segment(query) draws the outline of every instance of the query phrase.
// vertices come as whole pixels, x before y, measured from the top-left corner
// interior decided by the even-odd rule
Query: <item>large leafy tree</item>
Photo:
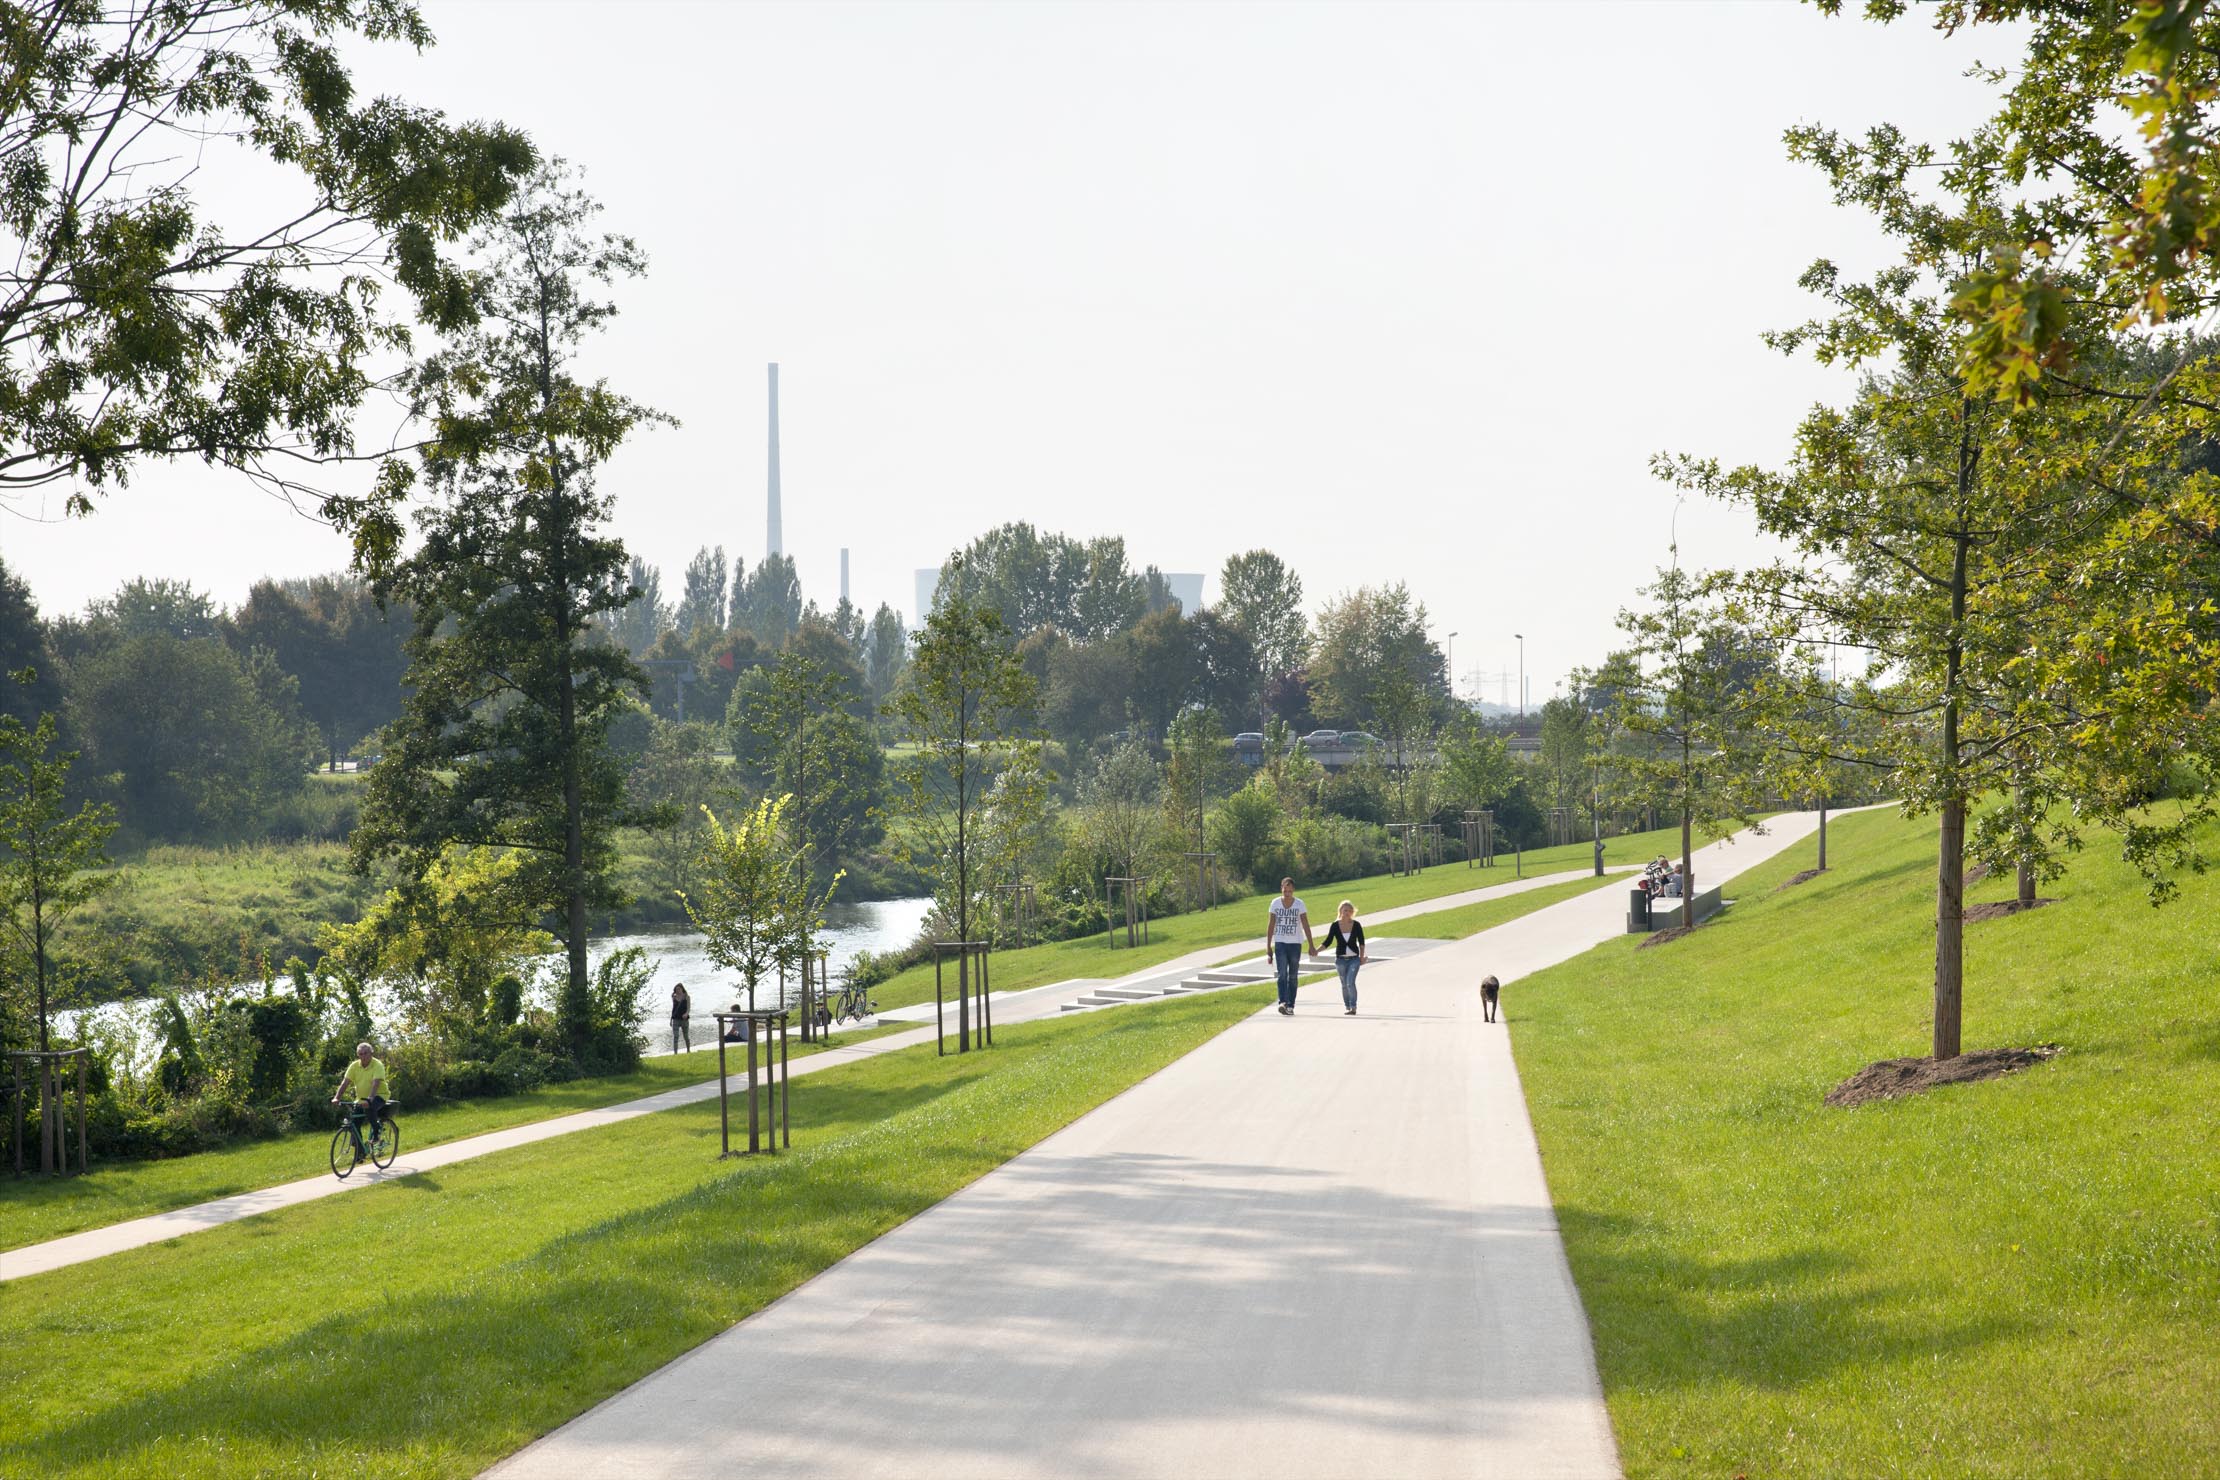
[[[734,693],[730,726],[736,754],[756,780],[788,798],[788,824],[800,844],[803,870],[815,881],[828,877],[848,858],[878,839],[881,829],[875,817],[884,791],[884,757],[868,728],[848,707],[852,679],[827,663],[804,653],[788,652]]]
[[[1035,684],[1015,657],[1011,634],[994,606],[967,598],[944,578],[942,596],[916,640],[907,678],[887,708],[912,748],[896,766],[903,822],[896,845],[905,860],[931,870],[936,878],[936,904],[962,940],[972,939],[993,880],[980,853],[981,815],[992,781],[1014,746],[1025,740],[1024,721],[1035,705]],[[971,1027],[967,993],[959,1010],[959,1042],[969,1047]]]
[[[264,650],[237,653],[215,638],[184,640],[153,631],[135,636],[76,660],[70,671],[68,710],[71,732],[83,745],[90,780],[117,800],[122,820],[138,837],[234,839],[252,830],[273,804],[300,791],[319,750],[296,713],[297,685]]]
[[[40,715],[61,710],[61,689],[56,680],[47,627],[39,614],[29,586],[0,560],[0,675],[24,675],[20,682],[0,679],[0,714],[11,715],[33,726]]]
[[[593,1020],[587,956],[587,909],[615,900],[613,829],[623,816],[622,770],[606,742],[610,725],[646,687],[642,672],[623,650],[594,638],[594,622],[629,600],[624,547],[605,531],[610,505],[595,472],[629,433],[658,414],[577,371],[579,346],[617,311],[594,289],[644,272],[644,257],[629,238],[589,231],[598,207],[551,169],[478,240],[482,266],[471,279],[479,320],[419,369],[415,388],[438,433],[422,457],[434,498],[420,511],[421,545],[382,573],[384,588],[412,603],[416,624],[408,643],[411,688],[372,781],[355,845],[359,858],[400,857],[416,877],[455,842],[518,853],[518,888],[558,917],[569,965],[557,999],[558,1021],[573,1048],[583,1048]]]
[[[323,738],[327,763],[335,766],[339,754],[387,723],[398,713],[407,661],[403,646],[408,629],[404,613],[381,607],[366,583],[349,577],[322,576],[300,581],[257,583],[230,622],[235,643],[245,649],[264,648],[297,683],[300,710]]]
[[[1215,611],[1248,636],[1254,648],[1260,685],[1300,669],[1309,655],[1310,631],[1303,607],[1303,585],[1300,575],[1272,551],[1259,549],[1227,557],[1220,574],[1220,595]]]
[[[1825,262],[1805,276],[1829,303],[1826,315],[1773,341],[1868,373],[1847,405],[1814,409],[1799,427],[1794,457],[1780,472],[1680,463],[1681,481],[1748,505],[1763,528],[1791,542],[1795,558],[1748,574],[1737,584],[1788,636],[1853,642],[1871,657],[1866,678],[1842,691],[1791,683],[1784,715],[1848,713],[1862,723],[1818,725],[1803,746],[1812,755],[1884,766],[1908,807],[1939,814],[1933,1054],[1954,1057],[1962,1040],[1964,859],[1982,798],[2000,789],[2009,799],[1976,846],[2036,867],[2091,821],[2115,825],[2163,898],[2165,863],[2190,859],[2191,831],[2209,802],[2162,815],[2144,807],[2169,759],[2210,754],[2211,616],[2195,587],[2211,573],[2195,523],[2143,524],[2150,509],[2183,509],[2174,491],[2203,477],[2185,466],[2184,448],[2212,414],[2185,385],[2205,373],[2151,373],[2151,355],[2104,342],[2105,285],[2095,265],[2050,270],[2073,288],[2049,308],[2074,323],[2055,342],[2081,345],[2079,368],[1989,395],[1981,320],[1965,312],[2038,225],[2042,204],[2004,197],[1998,174],[1958,160],[1937,174],[1933,155],[1883,128],[1854,143],[1816,128],[1791,135],[1794,148],[1827,171],[1839,199],[1868,206],[1903,249],[1903,260],[1864,282],[1846,282]],[[2188,372],[2197,346],[2185,342],[2157,356]]]
[[[1399,673],[1434,703],[1446,706],[1448,689],[1445,657],[1429,635],[1427,610],[1401,582],[1359,589],[1330,602],[1319,615],[1307,678],[1319,717],[1346,725],[1364,725],[1377,720],[1372,697],[1391,673]]]
[[[611,638],[636,658],[644,656],[673,624],[673,613],[663,596],[660,569],[641,557],[633,556],[628,563],[624,585],[635,594],[605,624]]]
[[[674,625],[680,637],[688,639],[701,630],[721,631],[728,623],[727,570],[723,546],[699,548],[684,571],[682,595],[675,612]]]
[[[89,512],[94,496],[151,459],[189,457],[244,470],[293,491],[313,469],[387,451],[357,452],[356,414],[379,384],[379,363],[406,344],[408,315],[445,330],[466,323],[475,305],[448,243],[504,206],[534,160],[525,136],[499,125],[457,123],[394,98],[358,96],[345,57],[363,41],[427,47],[432,37],[409,0],[24,0],[0,10],[7,62],[0,92],[0,253],[12,266],[0,279],[0,492],[63,484],[70,512]],[[197,192],[203,174],[228,155],[244,168],[280,167],[253,198],[267,207],[255,220],[213,220]],[[378,545],[398,535],[384,515],[326,505]]]

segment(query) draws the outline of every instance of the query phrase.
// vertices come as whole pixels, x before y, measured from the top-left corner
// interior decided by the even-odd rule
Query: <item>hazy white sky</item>
[[[1886,119],[1941,143],[1984,111],[1966,64],[2007,58],[2002,38],[1948,42],[1916,24],[1883,29],[1785,3],[748,5],[422,0],[441,44],[422,59],[381,49],[364,63],[365,82],[463,116],[503,118],[582,167],[611,227],[638,237],[653,265],[587,367],[684,422],[640,437],[606,472],[625,540],[676,578],[696,545],[717,542],[753,563],[764,552],[764,363],[781,362],[785,541],[809,593],[830,605],[845,544],[858,601],[911,606],[911,571],[1004,519],[1126,537],[1136,562],[1214,573],[1229,552],[1266,544],[1300,566],[1313,602],[1360,584],[1407,580],[1453,643],[1461,688],[1494,698],[1522,631],[1533,698],[1613,641],[1612,616],[1663,558],[1674,495],[1645,472],[1654,450],[1775,459],[1801,409],[1840,383],[1764,349],[1757,335],[1809,313],[1794,278],[1814,255],[1871,263],[1875,237],[1782,154],[1782,128],[1803,120],[1856,129]],[[330,532],[200,471],[151,471],[89,520],[54,524],[0,513],[0,552],[52,611],[75,608],[134,572],[188,578],[229,604],[258,576],[336,568],[345,552]],[[1679,516],[1684,561],[1725,565],[1758,553],[1739,514],[1691,503]]]

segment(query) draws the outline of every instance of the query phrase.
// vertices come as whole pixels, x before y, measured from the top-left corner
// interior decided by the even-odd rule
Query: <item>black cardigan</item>
[[[1328,925],[1324,940],[1335,945],[1335,955],[1337,959],[1350,955],[1361,955],[1364,943],[1364,928],[1360,922],[1352,920],[1350,934],[1344,937],[1338,917]]]

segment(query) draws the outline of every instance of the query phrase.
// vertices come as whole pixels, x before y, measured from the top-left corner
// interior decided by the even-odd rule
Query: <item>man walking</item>
[[[1279,1012],[1283,1015],[1293,1015],[1300,962],[1305,951],[1316,954],[1306,905],[1295,895],[1293,879],[1284,878],[1279,896],[1270,904],[1267,938],[1267,949],[1276,966]]]

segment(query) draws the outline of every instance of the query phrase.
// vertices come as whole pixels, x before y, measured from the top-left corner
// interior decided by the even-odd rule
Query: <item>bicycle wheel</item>
[[[369,1146],[369,1156],[378,1170],[389,1169],[397,1155],[400,1143],[400,1131],[397,1123],[389,1117],[379,1127]]]
[[[330,1151],[330,1165],[335,1176],[343,1180],[349,1176],[359,1160],[351,1131],[348,1127],[342,1126],[335,1132]]]

